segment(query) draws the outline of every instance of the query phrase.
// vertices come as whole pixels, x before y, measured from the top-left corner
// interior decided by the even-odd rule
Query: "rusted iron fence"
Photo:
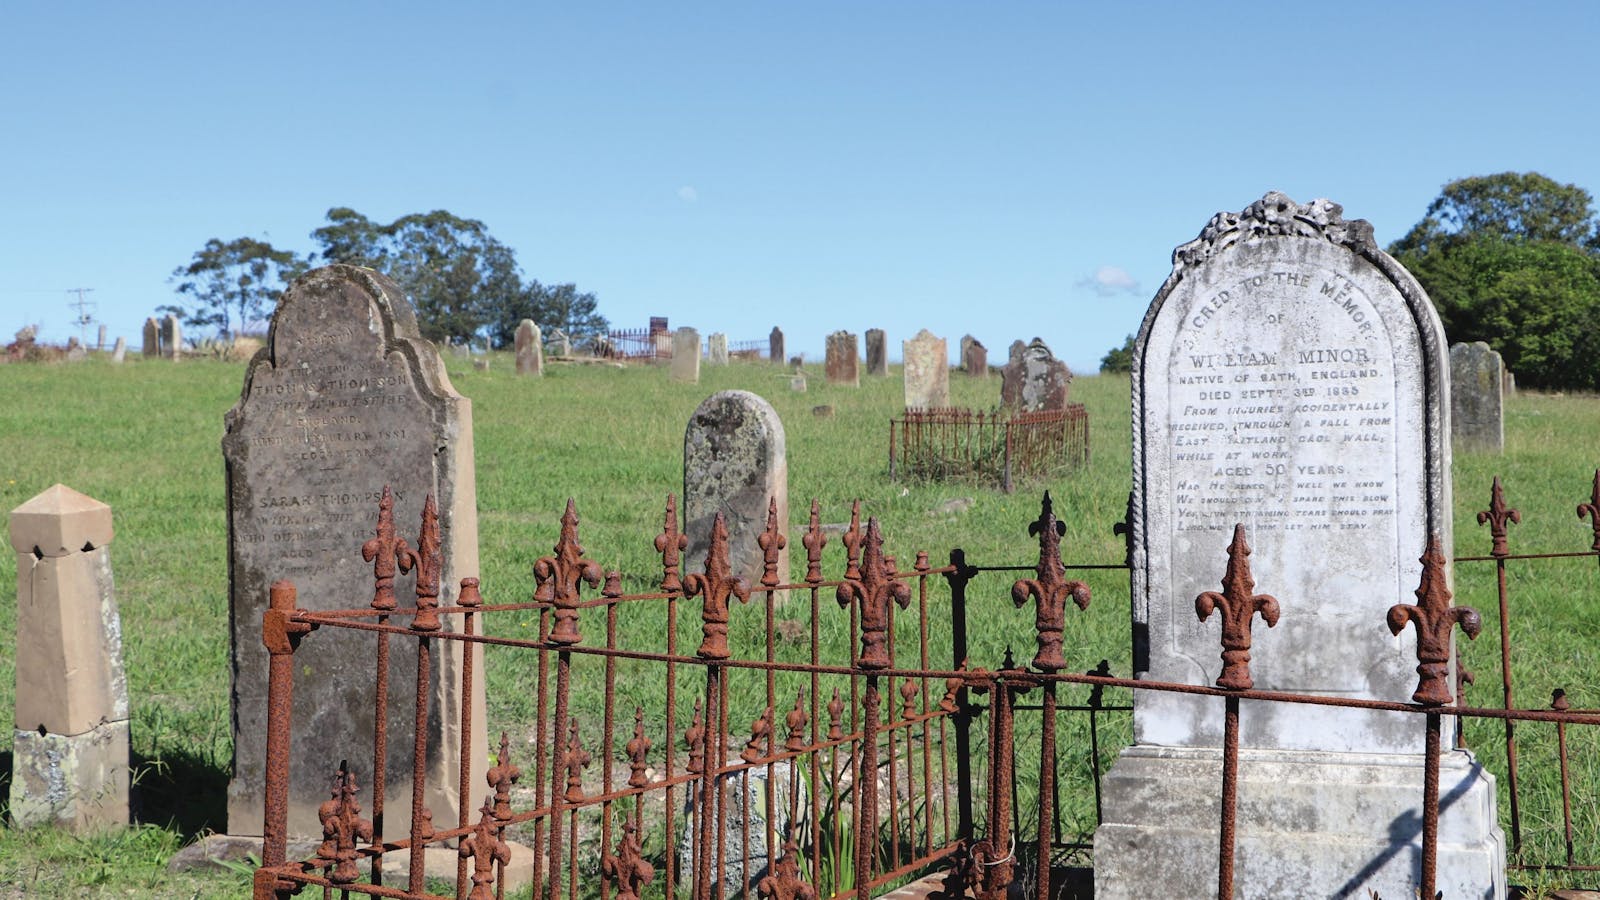
[[[609,331],[607,337],[610,349],[610,357],[632,361],[669,360],[672,355],[672,336],[670,332],[659,331],[655,332],[644,329],[623,329]]]
[[[1088,414],[1083,404],[1069,404],[1063,409],[1010,413],[1003,410],[980,411],[955,407],[907,408],[902,417],[890,420],[889,469],[890,479],[902,477],[932,480],[976,479],[999,485],[1009,493],[1016,482],[1036,478],[1064,465],[1075,467],[1086,465],[1089,457]]]
[[[1506,526],[1518,522],[1497,482],[1481,521],[1491,525],[1492,554],[1457,558],[1463,565],[1493,563],[1498,576],[1504,692],[1499,707],[1464,707],[1445,674],[1450,630],[1477,632],[1478,614],[1452,603],[1437,542],[1427,549],[1416,603],[1395,603],[1379,627],[1418,629],[1419,685],[1411,699],[1366,700],[1254,690],[1248,666],[1251,618],[1294,617],[1300,598],[1254,595],[1244,530],[1236,529],[1219,591],[1195,599],[1199,615],[1221,614],[1223,673],[1216,686],[1134,680],[1065,656],[1070,606],[1088,608],[1091,588],[1068,573],[1123,578],[1126,564],[1063,564],[1060,523],[1047,496],[1029,532],[1039,548],[1033,565],[976,566],[957,549],[938,567],[922,552],[908,569],[884,551],[880,525],[853,512],[846,532],[830,538],[812,503],[803,580],[785,584],[776,556],[788,539],[771,515],[761,541],[766,563],[754,583],[732,575],[720,519],[703,569],[684,573],[685,538],[671,497],[654,544],[662,559],[645,592],[624,593],[621,573],[604,571],[581,548],[577,512],[569,502],[552,555],[537,560],[532,600],[508,604],[485,603],[475,579],[464,579],[458,606],[438,607],[439,550],[429,506],[413,553],[380,515],[376,545],[418,571],[416,605],[392,609],[394,566],[376,560],[374,602],[363,608],[315,613],[297,609],[293,585],[276,583],[263,633],[271,657],[265,835],[254,897],[280,900],[309,885],[333,893],[429,900],[500,897],[511,839],[531,846],[535,860],[531,897],[873,897],[925,873],[937,873],[946,895],[1061,897],[1065,861],[1084,860],[1099,804],[1102,733],[1107,716],[1126,721],[1130,691],[1165,691],[1225,698],[1217,864],[1220,895],[1231,897],[1237,813],[1239,700],[1360,708],[1420,717],[1427,741],[1419,774],[1422,844],[1418,889],[1432,897],[1436,863],[1441,720],[1451,715],[1505,735],[1513,867],[1599,871],[1595,827],[1574,826],[1574,810],[1593,806],[1594,778],[1573,777],[1567,748],[1572,727],[1600,725],[1600,710],[1517,708],[1511,694],[1508,565],[1525,560],[1600,560],[1600,521],[1588,552],[1510,554]],[[486,784],[468,784],[463,761],[459,810],[424,810],[425,747],[416,746],[412,821],[376,833],[355,799],[384,758],[362,750],[385,745],[385,692],[376,692],[375,741],[325,764],[334,788],[322,807],[323,843],[310,860],[286,859],[287,798],[321,794],[322,785],[289,785],[288,747],[296,652],[315,652],[317,629],[365,629],[380,649],[393,640],[415,641],[420,651],[414,697],[428,697],[428,658],[441,641],[462,641],[522,659],[535,720],[506,728]],[[1560,855],[1532,851],[1524,840],[1529,804],[1519,795],[1517,725],[1553,733],[1559,759]],[[968,663],[968,597],[1000,593],[1032,621],[1033,659],[1021,664],[1008,652],[989,669]],[[452,888],[430,893],[420,852],[398,873],[384,856],[423,845],[448,847],[459,861]],[[1094,821],[1062,828],[1062,784],[1094,792]],[[1088,748],[1059,745],[1069,715],[1087,723]],[[1580,514],[1600,520],[1600,473]],[[464,696],[483,672],[469,663],[461,676]],[[827,578],[824,551],[828,545],[841,573]],[[463,739],[462,760],[490,752]],[[1554,828],[1544,795],[1537,825]]]
[[[729,341],[729,352],[730,358],[751,361],[765,359],[770,351],[769,341],[764,339]]]

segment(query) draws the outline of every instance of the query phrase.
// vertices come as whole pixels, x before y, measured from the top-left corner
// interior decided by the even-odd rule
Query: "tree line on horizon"
[[[180,317],[186,327],[211,330],[228,339],[267,319],[281,294],[295,278],[315,266],[339,263],[370,267],[394,279],[414,306],[422,335],[432,340],[464,343],[486,339],[496,346],[509,346],[522,319],[532,319],[547,334],[558,328],[573,338],[603,336],[609,327],[592,292],[580,292],[574,283],[546,285],[523,274],[512,248],[493,237],[481,221],[462,218],[443,210],[406,215],[384,225],[350,208],[336,207],[327,211],[326,224],[310,233],[319,248],[303,257],[247,236],[224,242],[213,237],[171,276],[181,302],[159,307]]]
[[[1497,351],[1522,385],[1542,389],[1600,391],[1600,224],[1590,192],[1574,184],[1561,184],[1538,172],[1505,172],[1459,179],[1445,185],[1415,227],[1385,249],[1418,279],[1434,305],[1450,343],[1484,341]],[[1134,362],[1135,336],[1129,335],[1122,346],[1109,350],[1100,363],[1102,372],[1129,372]]]

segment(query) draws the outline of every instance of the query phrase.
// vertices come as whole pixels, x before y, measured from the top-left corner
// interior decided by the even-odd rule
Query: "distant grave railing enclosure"
[[[418,571],[415,606],[393,608],[395,567],[375,561],[373,603],[325,613],[297,609],[293,584],[275,583],[262,638],[271,657],[265,835],[253,896],[281,900],[308,886],[349,894],[431,900],[498,897],[512,839],[532,847],[534,898],[672,896],[871,897],[926,873],[939,873],[946,894],[1000,898],[1019,888],[1044,899],[1082,873],[1098,817],[1101,765],[1126,732],[1129,691],[1167,691],[1222,698],[1236,729],[1240,700],[1371,709],[1413,716],[1432,738],[1417,771],[1419,888],[1429,897],[1436,851],[1441,717],[1469,719],[1474,746],[1502,745],[1509,768],[1500,770],[1513,869],[1600,871],[1600,827],[1595,818],[1600,711],[1567,708],[1560,692],[1548,709],[1515,706],[1511,683],[1512,564],[1600,559],[1600,472],[1590,498],[1577,509],[1593,521],[1593,545],[1582,552],[1512,554],[1507,527],[1520,521],[1496,482],[1480,522],[1490,526],[1491,554],[1457,557],[1457,564],[1496,568],[1503,690],[1499,706],[1466,707],[1435,652],[1458,620],[1475,634],[1477,617],[1450,605],[1440,557],[1426,560],[1419,598],[1399,597],[1377,628],[1418,627],[1420,682],[1414,699],[1365,700],[1248,689],[1249,626],[1222,628],[1222,651],[1232,687],[1155,682],[1119,676],[1096,654],[1066,658],[1079,644],[1070,607],[1088,608],[1093,592],[1069,571],[1124,578],[1126,561],[1067,565],[1060,559],[1062,527],[1047,496],[1029,532],[1038,560],[1026,565],[977,566],[956,549],[939,565],[920,552],[908,568],[884,551],[880,525],[853,512],[845,533],[830,538],[814,502],[804,534],[805,576],[787,583],[775,560],[787,537],[770,518],[762,538],[766,565],[754,584],[731,573],[720,519],[703,570],[685,573],[678,512],[669,496],[662,531],[652,537],[662,567],[634,594],[584,552],[570,502],[552,554],[536,561],[534,597],[522,603],[487,603],[473,578],[464,579],[458,606],[438,607],[439,547],[426,512],[414,552],[379,520],[377,545],[412,553],[389,561]],[[486,784],[467,784],[466,761],[493,748],[463,746],[459,810],[424,810],[425,748],[416,747],[411,821],[392,824],[356,800],[383,765],[387,693],[374,690],[375,742],[321,762],[332,780],[321,846],[309,860],[287,859],[287,797],[325,787],[288,783],[295,652],[315,652],[319,629],[359,629],[372,635],[378,661],[389,641],[416,641],[418,716],[425,714],[431,654],[443,640],[470,643],[461,696],[485,671],[480,652],[515,654],[528,674],[535,721],[490,724],[504,734]],[[984,603],[980,627],[1032,630],[1033,659],[968,660],[971,603]],[[1240,764],[1238,741],[1223,741],[1218,883],[1234,878],[1231,837],[1242,821],[1227,780]],[[399,872],[384,857],[423,844],[448,848],[458,862],[451,888],[430,887],[419,853]],[[1228,587],[1196,599],[1201,616],[1249,602]],[[1242,526],[1227,557],[1250,578]],[[1296,616],[1314,599],[1283,596],[1275,615]],[[461,735],[470,736],[471,704],[461,704]],[[1546,788],[1523,789],[1534,764]],[[1064,745],[1062,735],[1084,735],[1086,746]]]
[[[890,419],[889,452],[889,473],[891,480],[902,477],[931,480],[974,479],[998,485],[1009,494],[1017,482],[1036,478],[1062,466],[1079,467],[1088,464],[1090,448],[1087,410],[1083,404],[1069,403],[1064,408],[1012,413],[1002,409],[983,411],[957,407],[907,408],[901,417]]]

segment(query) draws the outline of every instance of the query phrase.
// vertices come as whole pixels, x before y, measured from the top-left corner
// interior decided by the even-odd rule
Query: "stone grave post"
[[[175,315],[170,313],[163,318],[160,327],[160,350],[162,357],[174,361],[182,359],[182,331],[180,322]]]
[[[726,334],[718,332],[710,334],[707,340],[707,364],[714,366],[727,366],[729,361],[728,340]]]
[[[1281,616],[1274,628],[1256,627],[1248,661],[1255,689],[1407,703],[1417,686],[1414,632],[1392,636],[1385,620],[1390,605],[1414,601],[1430,537],[1451,557],[1449,381],[1444,334],[1434,309],[1416,280],[1378,247],[1365,220],[1344,220],[1339,205],[1321,199],[1304,206],[1274,192],[1241,212],[1216,214],[1197,239],[1174,250],[1172,272],[1150,306],[1137,339],[1132,377],[1134,494],[1130,505],[1134,675],[1142,680],[1214,685],[1222,668],[1219,624],[1196,616],[1197,597],[1222,582],[1233,527],[1243,523],[1256,590],[1276,597]],[[1425,723],[1422,716],[1353,708],[1309,707],[1244,700],[1241,704],[1236,859],[1240,896],[1409,897],[1419,879]],[[1095,896],[1102,899],[1199,895],[1216,883],[1223,699],[1142,690],[1134,696],[1134,740],[1104,778],[1104,817],[1094,839]],[[1494,779],[1463,749],[1443,754],[1439,866],[1444,897],[1506,897],[1504,838],[1497,823]],[[1453,747],[1453,720],[1446,717],[1444,746]]]
[[[681,327],[672,333],[672,358],[669,372],[671,380],[690,383],[698,383],[701,354],[700,338],[697,330],[689,327]]]
[[[159,327],[156,318],[150,317],[145,320],[142,332],[142,356],[149,358],[154,358],[160,355],[160,346]]]
[[[102,324],[98,328],[98,333],[96,350],[102,353],[105,349],[107,332],[106,326]]]
[[[14,824],[23,827],[58,826],[78,833],[129,824],[129,706],[121,649],[120,624],[108,549],[113,536],[111,507],[58,483],[10,512],[10,541],[17,554],[16,680],[10,813]]]
[[[699,572],[707,554],[715,515],[722,512],[729,537],[732,574],[745,577],[753,590],[761,584],[764,557],[758,539],[768,523],[769,503],[775,499],[777,528],[786,536],[789,532],[785,428],[768,401],[748,391],[732,390],[712,394],[693,413],[686,428],[684,443],[684,533],[690,538],[682,571]],[[788,546],[779,551],[776,572],[781,584],[789,581]]]
[[[373,534],[386,485],[392,492],[394,529],[415,547],[426,497],[436,498],[442,553],[439,606],[454,605],[462,578],[479,574],[471,403],[454,390],[435,346],[420,337],[414,311],[395,282],[370,269],[334,264],[298,277],[277,303],[266,342],[247,367],[241,398],[226,415],[223,448],[227,471],[232,625],[234,774],[228,790],[229,829],[235,835],[261,834],[268,656],[262,643],[261,624],[271,582],[287,578],[296,584],[300,608],[318,610],[364,606],[374,590],[374,566],[362,559],[362,543]],[[348,758],[369,810],[372,796],[374,638],[365,632],[325,628],[307,637],[296,657],[289,831],[302,836],[322,833],[317,813],[333,765]],[[418,726],[427,730],[427,806],[438,825],[456,821],[460,737],[462,642],[435,641],[427,722],[414,722],[415,640],[391,640],[384,829],[393,837],[410,821],[412,736]],[[474,685],[470,769],[475,799],[487,755],[481,676]],[[393,587],[402,608],[414,597],[416,574],[397,574]],[[461,627],[455,616],[441,616],[447,631]]]
[[[530,319],[523,319],[519,324],[515,336],[516,370],[518,374],[537,376],[542,376],[543,358],[543,351],[540,328]]]
[[[858,344],[856,335],[847,331],[840,330],[827,335],[825,346],[825,376],[828,384],[855,387],[859,387]]]
[[[946,339],[935,336],[924,327],[914,338],[902,343],[904,388],[904,404],[906,408],[929,408],[949,406],[949,365]]]
[[[781,366],[786,360],[785,338],[782,330],[775,325],[769,335],[769,351],[768,358],[770,363]]]
[[[1014,412],[1028,412],[1052,409],[1064,409],[1068,403],[1072,375],[1065,363],[1058,361],[1045,343],[1036,336],[1002,371],[1001,400],[1002,406]]]
[[[888,375],[885,332],[881,329],[872,328],[866,331],[864,337],[865,343],[867,374],[878,376]]]
[[[987,351],[985,346],[978,340],[964,341],[962,365],[967,376],[982,378],[987,377],[988,373]]]
[[[1456,449],[1466,452],[1502,453],[1504,447],[1503,416],[1504,368],[1501,355],[1483,341],[1469,343],[1458,343],[1450,347],[1452,438]]]
[[[119,336],[116,340],[110,357],[112,364],[119,364],[123,363],[125,359],[127,346],[125,338]]]

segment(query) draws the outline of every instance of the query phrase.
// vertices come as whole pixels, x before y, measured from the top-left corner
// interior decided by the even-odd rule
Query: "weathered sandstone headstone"
[[[518,374],[537,376],[542,376],[543,360],[543,351],[540,328],[530,319],[522,319],[515,334],[515,346],[516,370]]]
[[[1248,661],[1255,689],[1406,702],[1417,686],[1414,630],[1391,636],[1385,614],[1392,604],[1414,600],[1430,535],[1451,555],[1449,408],[1444,334],[1431,304],[1416,280],[1376,245],[1367,222],[1343,220],[1339,206],[1321,199],[1303,207],[1275,192],[1238,213],[1222,213],[1173,255],[1173,271],[1153,301],[1136,342],[1133,373],[1134,494],[1130,507],[1135,677],[1210,686],[1222,671],[1219,617],[1197,617],[1196,596],[1219,588],[1235,523],[1245,528],[1256,592],[1275,596],[1281,614],[1275,628],[1256,621]],[[1424,724],[1421,716],[1347,708],[1298,707],[1247,700],[1241,702],[1237,884],[1243,897],[1411,895],[1419,877]],[[1134,696],[1134,739],[1105,778],[1104,817],[1093,842],[1097,899],[1194,895],[1215,881],[1223,699],[1142,690]],[[1504,839],[1496,822],[1494,780],[1463,750],[1444,755],[1439,873],[1445,897],[1504,898]],[[1448,718],[1443,746],[1454,746]]]
[[[567,358],[572,356],[572,346],[570,338],[562,329],[557,328],[553,330],[546,349],[549,354],[558,358]]]
[[[167,314],[160,323],[160,345],[162,357],[175,361],[182,359],[182,331],[180,322],[174,314]]]
[[[963,358],[962,363],[965,374],[971,377],[986,377],[988,373],[987,351],[985,346],[980,342],[974,339],[969,342],[964,340]]]
[[[718,332],[710,334],[707,340],[707,364],[715,366],[727,366],[729,361],[728,340],[726,334]]]
[[[672,346],[672,359],[669,373],[672,380],[691,383],[698,383],[701,354],[700,338],[696,329],[681,326],[673,333]]]
[[[160,347],[159,326],[156,319],[152,317],[145,320],[142,333],[142,357],[153,358],[160,355]]]
[[[771,363],[777,365],[782,365],[786,359],[785,338],[780,328],[775,325],[769,335],[769,349],[768,358]]]
[[[98,328],[97,345],[95,350],[103,352],[105,349],[107,333],[107,327],[101,324]]]
[[[805,375],[802,373],[791,376],[789,380],[791,391],[798,392],[806,392],[807,388],[807,381]]]
[[[1504,368],[1500,354],[1481,342],[1459,343],[1450,347],[1452,433],[1455,449],[1470,452],[1501,453],[1504,447],[1503,414]]]
[[[75,338],[70,338],[66,355],[66,360],[70,362],[80,362],[86,360],[88,356],[88,350]]]
[[[867,374],[881,376],[888,374],[886,347],[886,338],[883,330],[874,328],[866,331],[864,337],[865,342]]]
[[[228,790],[229,829],[234,834],[259,834],[262,822],[268,655],[260,631],[271,582],[293,580],[301,609],[362,607],[374,591],[374,563],[363,561],[363,542],[372,535],[386,486],[392,489],[395,531],[416,547],[425,497],[431,494],[437,503],[443,560],[440,606],[455,604],[461,578],[479,572],[471,404],[454,391],[434,344],[420,338],[414,312],[395,282],[369,269],[337,264],[305,273],[279,298],[266,345],[249,363],[240,400],[227,415],[223,450],[227,465],[232,631],[234,774]],[[372,799],[373,635],[350,630],[325,628],[305,637],[296,656],[289,822],[291,834],[320,835],[317,811],[333,766],[347,758],[368,806]],[[438,640],[433,649],[427,737],[428,808],[440,823],[456,821],[462,643]],[[399,830],[410,816],[413,698],[416,641],[391,640],[385,827]],[[473,696],[472,783],[480,785],[487,746],[483,731],[481,679]],[[394,589],[403,608],[415,595],[415,572],[395,576]],[[460,628],[455,616],[442,616],[446,629]]]
[[[924,327],[913,339],[902,342],[904,389],[904,404],[906,408],[929,408],[949,406],[949,365],[946,339],[935,336]]]
[[[857,337],[851,332],[840,330],[827,335],[825,346],[825,376],[829,385],[859,386],[859,362]]]
[[[780,532],[788,534],[788,503],[785,429],[773,407],[761,397],[748,391],[732,390],[715,393],[698,406],[687,425],[684,442],[684,532],[690,541],[683,565],[685,573],[700,571],[709,548],[715,515],[722,513],[729,534],[730,564],[734,575],[745,577],[753,590],[762,583],[764,556],[757,540],[766,527],[770,501],[776,500],[776,519]],[[780,550],[776,572],[780,582],[789,582],[788,548]]]
[[[125,359],[127,346],[125,338],[119,336],[116,340],[111,355],[111,361],[114,365],[123,363]]]
[[[129,706],[121,652],[120,621],[114,591],[108,546],[114,534],[110,507],[59,483],[12,510],[9,525],[11,544],[17,554],[16,679],[10,814],[15,826],[53,826],[85,832],[129,824]]]
[[[1002,370],[1001,400],[1004,407],[1014,412],[1028,412],[1052,409],[1064,409],[1068,403],[1072,375],[1065,363],[1058,361],[1045,343],[1037,337],[1025,347],[1019,359],[1015,359]]]

